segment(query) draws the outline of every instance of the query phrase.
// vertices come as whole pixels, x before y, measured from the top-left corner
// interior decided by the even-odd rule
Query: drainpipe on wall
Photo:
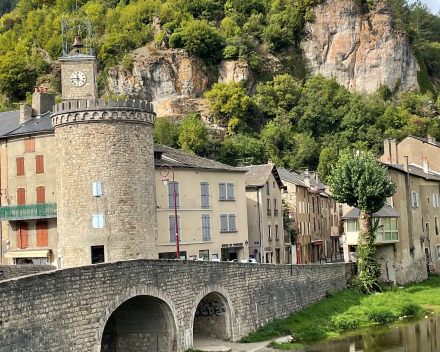
[[[406,188],[407,190],[406,194],[407,202],[407,210],[408,218],[409,232],[408,230],[409,236],[409,245],[411,250],[414,246],[413,235],[413,228],[412,209],[412,205],[410,202],[411,197],[410,180],[409,173],[408,156],[404,156],[405,161],[404,164],[404,170],[406,173]]]

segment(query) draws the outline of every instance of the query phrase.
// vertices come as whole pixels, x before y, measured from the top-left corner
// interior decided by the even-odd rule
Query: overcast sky
[[[432,13],[435,14],[440,10],[440,0],[422,0],[422,2],[426,3],[430,8]]]

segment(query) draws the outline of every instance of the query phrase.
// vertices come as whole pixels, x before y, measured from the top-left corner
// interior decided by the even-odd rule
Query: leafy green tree
[[[373,154],[369,152],[357,151],[346,149],[341,151],[339,159],[329,178],[329,184],[334,198],[341,203],[347,203],[349,206],[356,207],[360,210],[359,220],[359,236],[357,250],[358,278],[362,283],[364,293],[371,293],[379,289],[378,280],[380,272],[380,266],[375,259],[376,246],[375,243],[375,232],[377,228],[377,221],[373,225],[372,214],[378,211],[384,206],[386,199],[394,194],[396,186],[389,178],[387,173],[387,169],[379,164]]]
[[[153,132],[153,136],[155,144],[163,144],[174,148],[178,147],[179,131],[179,126],[176,122],[171,121],[165,117],[158,117],[156,121]]]
[[[205,93],[205,97],[213,115],[217,123],[227,124],[229,133],[232,134],[244,128],[246,120],[248,120],[251,112],[254,106],[252,99],[246,94],[246,90],[241,83],[231,82],[227,84],[221,83],[216,83],[209,92]]]
[[[256,136],[250,135],[246,135],[239,133],[225,138],[221,144],[218,152],[216,155],[217,160],[226,164],[234,166],[238,165],[240,161],[244,161],[248,160],[253,164],[261,164],[267,162],[264,144],[257,134]]]
[[[327,147],[322,150],[319,157],[319,165],[317,171],[320,176],[322,181],[326,184],[331,173],[331,171],[337,163],[339,156],[337,149],[336,149],[332,147]]]
[[[185,118],[181,124],[179,129],[179,133],[178,142],[182,150],[191,153],[195,154],[199,154],[203,152],[206,147],[206,145],[208,134],[207,129],[200,119],[199,115],[193,114]]]

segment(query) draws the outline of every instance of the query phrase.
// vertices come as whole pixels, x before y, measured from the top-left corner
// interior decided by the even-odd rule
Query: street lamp
[[[179,244],[178,224],[177,211],[177,204],[176,199],[177,195],[176,190],[174,178],[174,169],[168,164],[164,164],[160,167],[159,172],[159,174],[163,177],[162,181],[165,186],[168,186],[169,182],[168,175],[170,170],[171,170],[173,178],[174,209],[175,215],[175,229],[176,249],[177,259],[180,259]],[[163,170],[161,169],[164,168]]]

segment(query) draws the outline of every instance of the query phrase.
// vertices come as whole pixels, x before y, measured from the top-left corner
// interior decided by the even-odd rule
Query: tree
[[[359,220],[359,232],[357,252],[358,276],[363,292],[370,293],[380,289],[377,282],[380,271],[379,265],[375,259],[375,231],[377,227],[377,221],[373,225],[372,218],[372,214],[378,211],[384,206],[386,199],[394,194],[396,186],[389,178],[387,174],[387,169],[379,164],[371,152],[355,151],[346,149],[341,152],[337,165],[333,170],[329,179],[329,184],[334,198],[341,203],[347,203],[349,206],[356,207],[360,210]]]
[[[327,184],[331,171],[336,164],[338,160],[339,155],[337,149],[336,149],[332,147],[327,147],[322,150],[320,154],[319,161],[319,165],[317,171],[320,176],[322,181],[326,184]]]
[[[208,134],[207,129],[204,124],[200,120],[199,115],[195,114],[190,115],[183,120],[179,129],[179,135],[178,142],[180,145],[182,150],[194,154],[200,154],[206,147],[207,136]]]
[[[174,148],[178,146],[179,131],[179,127],[177,123],[171,121],[165,117],[158,117],[156,121],[153,132],[154,142],[158,144],[163,144]]]

